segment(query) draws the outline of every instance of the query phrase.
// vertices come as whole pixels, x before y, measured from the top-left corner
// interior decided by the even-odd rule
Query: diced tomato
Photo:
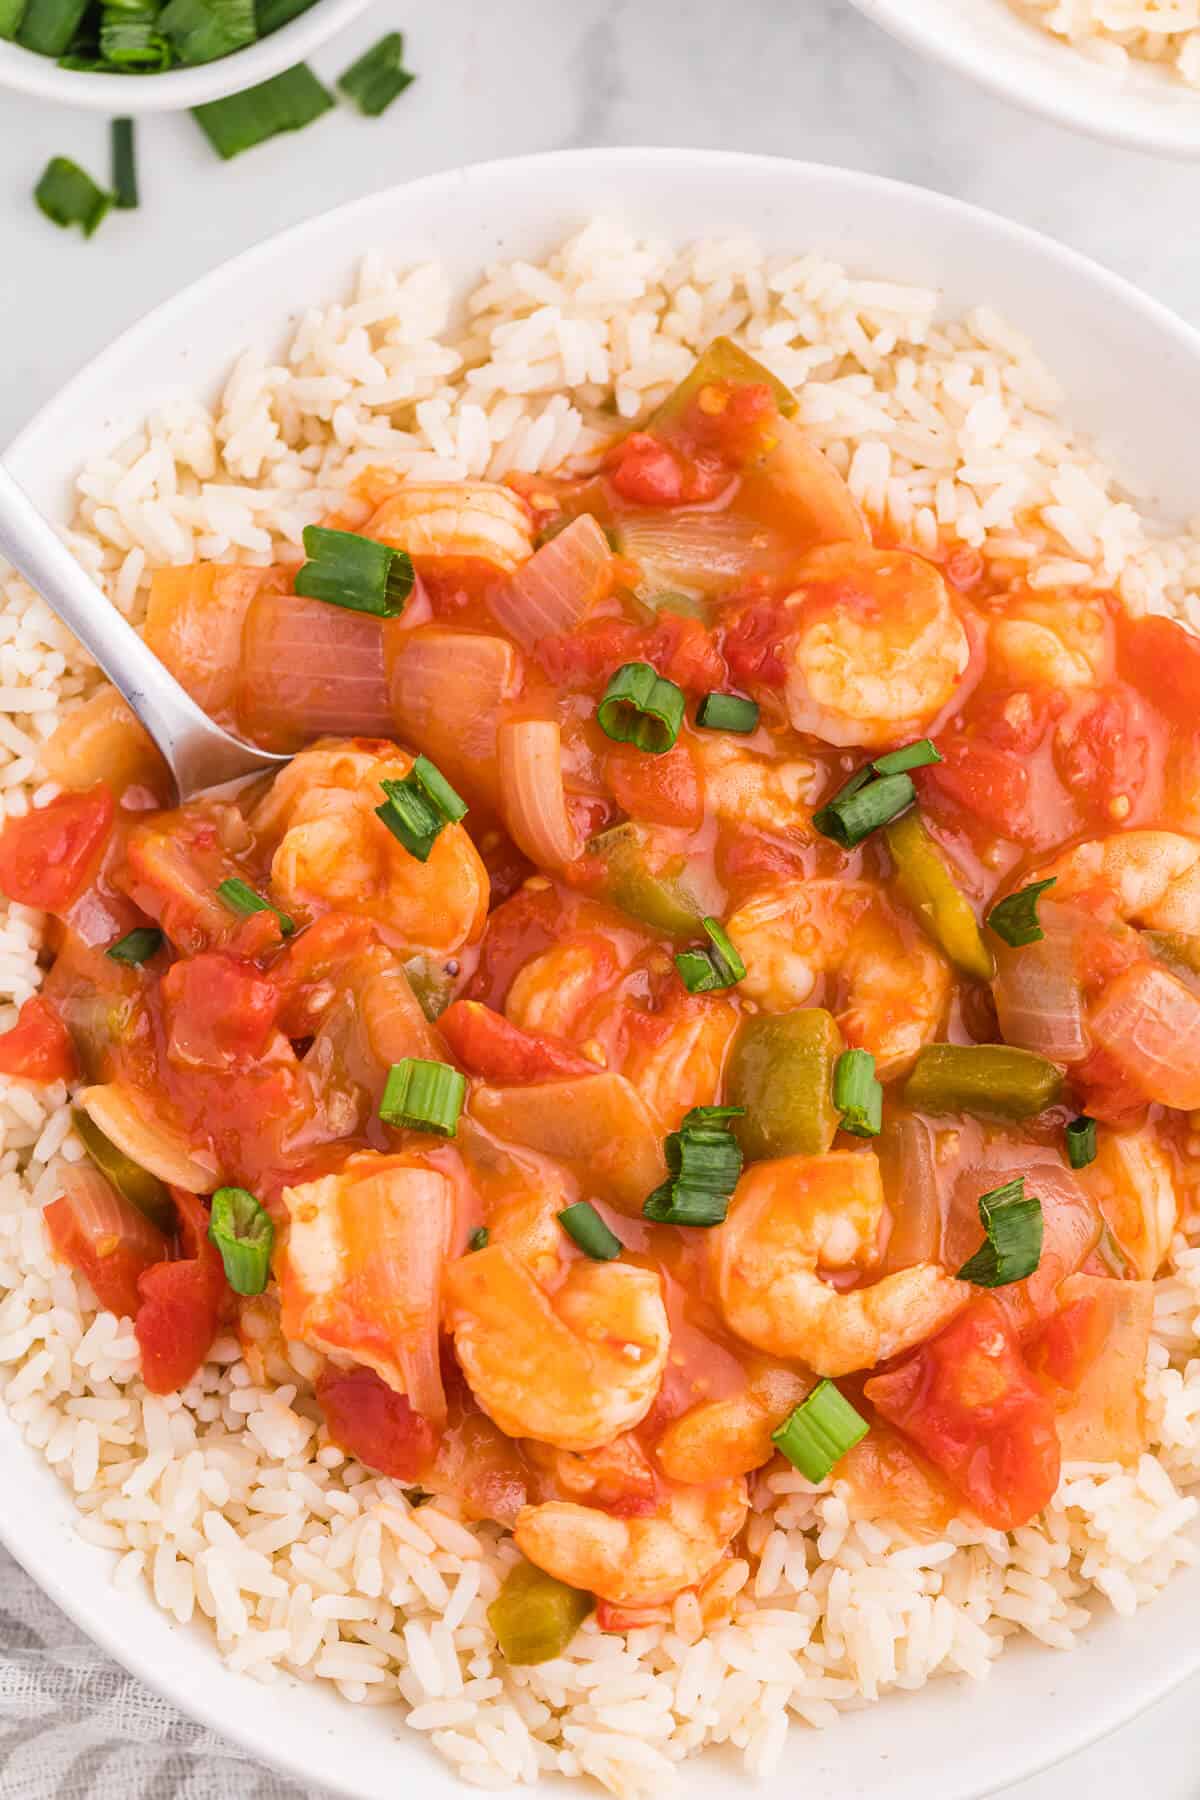
[[[778,877],[801,879],[806,872],[805,856],[801,847],[754,830],[732,831],[720,840],[718,848],[718,873],[725,886],[735,892],[743,892],[763,881]]]
[[[616,802],[628,817],[643,822],[696,829],[703,820],[703,796],[699,777],[691,748],[685,741],[679,741],[663,755],[649,755],[632,745],[618,744],[606,753],[603,767],[605,780]]]
[[[1053,1403],[1032,1378],[1012,1328],[991,1296],[980,1296],[942,1333],[864,1385],[867,1399],[942,1471],[987,1524],[1008,1531],[1028,1521],[1050,1501],[1058,1482],[1060,1458]]]
[[[243,921],[217,897],[217,886],[228,877],[245,877],[223,847],[217,820],[199,810],[186,808],[173,813],[155,815],[154,820],[134,827],[126,838],[124,863],[116,879],[142,912],[159,924],[175,948],[187,954],[231,941]]]
[[[1032,1368],[1059,1387],[1075,1390],[1103,1350],[1109,1331],[1110,1319],[1094,1294],[1086,1294],[1073,1300],[1054,1314],[1027,1353]]]
[[[1061,777],[1075,800],[1093,822],[1109,822],[1113,800],[1127,800],[1131,811],[1153,776],[1161,774],[1166,747],[1164,731],[1156,728],[1143,701],[1130,687],[1112,688],[1092,698],[1082,712],[1061,725],[1055,744],[1055,758]]]
[[[596,1074],[596,1065],[550,1034],[526,1031],[511,1023],[502,1014],[477,1001],[458,1000],[442,1014],[437,1024],[457,1061],[471,1074],[500,1085],[520,1085]]]
[[[680,441],[689,448],[696,447],[703,451],[716,451],[729,467],[740,467],[767,448],[772,426],[779,419],[774,395],[768,383],[741,383],[718,381],[708,383],[692,398],[678,427]]]
[[[495,1009],[503,1006],[515,976],[526,963],[556,942],[565,928],[564,904],[552,887],[524,887],[490,914],[480,948],[478,965],[465,991],[468,999],[481,1000]]]
[[[0,834],[0,891],[15,902],[60,914],[78,898],[97,867],[113,823],[114,803],[110,789],[102,782],[83,793],[61,793],[46,806],[8,821]]]
[[[555,685],[599,692],[618,667],[630,661],[648,661],[660,674],[695,695],[721,687],[726,679],[726,665],[709,631],[699,619],[664,612],[653,626],[640,627],[620,618],[603,618],[589,622],[574,632],[546,636],[537,645],[535,655]]]
[[[1177,621],[1157,615],[1133,619],[1122,608],[1118,613],[1118,666],[1120,673],[1179,728],[1194,732],[1200,717],[1200,637],[1182,627]]]
[[[141,1301],[138,1279],[164,1257],[168,1246],[161,1232],[87,1163],[70,1167],[63,1175],[63,1194],[44,1208],[42,1215],[56,1254],[88,1280],[102,1306],[119,1316],[136,1317]]]
[[[612,451],[605,471],[618,496],[634,505],[666,508],[712,500],[729,482],[729,470],[718,456],[691,453],[648,432],[633,432]]]
[[[1071,1069],[1071,1088],[1080,1100],[1081,1110],[1105,1123],[1119,1126],[1135,1124],[1145,1113],[1148,1104],[1147,1097],[1130,1072],[1102,1047],[1096,1046]]]
[[[228,1291],[220,1253],[207,1237],[209,1214],[198,1197],[172,1188],[179,1219],[183,1258],[160,1262],[144,1272],[137,1281],[140,1302],[135,1320],[135,1334],[141,1350],[143,1380],[151,1392],[163,1394],[177,1391],[189,1382],[206,1357],[216,1336]]]
[[[174,963],[162,979],[161,988],[169,1029],[167,1054],[176,1065],[228,1071],[244,1065],[262,1053],[275,1023],[280,1001],[279,989],[250,963],[216,950]]]
[[[0,1037],[0,1074],[38,1082],[70,1081],[78,1074],[77,1060],[70,1036],[55,1010],[38,994],[23,1003],[16,1025]]]
[[[786,678],[785,642],[788,630],[788,614],[779,600],[751,596],[726,613],[722,649],[732,677],[737,682],[748,687],[783,687]]]
[[[1019,753],[957,735],[939,744],[943,763],[920,770],[919,794],[936,818],[957,811],[989,826],[998,834],[1024,844],[1037,834],[1031,811],[1030,774]]]
[[[277,1023],[290,1038],[305,1038],[315,1033],[330,996],[329,983],[341,967],[379,941],[372,921],[355,915],[328,912],[287,942],[283,953],[272,965],[269,978],[278,991],[280,1008]]]
[[[394,1391],[373,1370],[361,1365],[346,1369],[329,1364],[317,1380],[316,1392],[332,1441],[367,1466],[393,1479],[415,1483],[428,1468],[436,1453],[438,1438],[434,1427],[411,1407],[407,1397]]]

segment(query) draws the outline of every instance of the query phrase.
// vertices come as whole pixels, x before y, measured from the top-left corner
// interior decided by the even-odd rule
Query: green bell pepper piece
[[[991,981],[995,972],[994,961],[969,902],[956,884],[945,856],[924,825],[915,808],[885,827],[884,836],[895,865],[899,891],[928,935],[962,973],[981,981]]]
[[[701,920],[719,910],[709,903],[713,897],[698,893],[686,857],[676,852],[657,862],[652,834],[645,828],[628,821],[590,839],[586,853],[601,860],[606,870],[601,891],[611,903],[634,918],[672,936],[694,935]]]
[[[1063,1085],[1063,1072],[1053,1063],[1030,1051],[1005,1045],[957,1045],[938,1043],[923,1047],[904,1087],[903,1102],[916,1111],[935,1114],[966,1113],[979,1117],[1018,1120],[1037,1115],[1059,1101]]]
[[[816,1007],[775,1014],[755,1014],[745,1019],[735,1041],[727,1075],[727,1100],[746,1109],[733,1128],[746,1157],[752,1160],[825,1153],[830,1148],[840,1122],[833,1098],[834,1067],[845,1046],[832,1014]]]
[[[175,1215],[168,1189],[162,1181],[131,1159],[96,1126],[86,1112],[76,1107],[72,1114],[73,1127],[95,1165],[119,1192],[147,1217],[163,1229],[171,1230]]]
[[[514,1665],[540,1664],[563,1653],[582,1623],[595,1606],[593,1595],[571,1587],[523,1560],[510,1571],[487,1615],[505,1660]]]

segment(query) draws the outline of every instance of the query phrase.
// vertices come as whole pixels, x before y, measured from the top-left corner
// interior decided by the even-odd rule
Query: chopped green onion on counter
[[[679,1131],[669,1134],[663,1148],[670,1176],[646,1199],[642,1215],[654,1223],[708,1227],[722,1223],[742,1169],[742,1151],[730,1128],[733,1120],[743,1114],[739,1106],[693,1107],[684,1117]]]
[[[824,1481],[844,1455],[866,1436],[870,1426],[832,1381],[823,1378],[806,1398],[772,1434],[772,1443],[813,1484]]]
[[[987,915],[987,925],[1010,947],[1024,947],[1044,939],[1044,933],[1038,918],[1038,901],[1042,893],[1055,885],[1056,877],[1051,877],[1019,889],[996,904]]]
[[[385,804],[376,809],[376,815],[408,852],[421,862],[427,861],[437,838],[447,825],[461,820],[468,811],[466,804],[428,758],[418,754],[407,776],[398,781],[383,779],[379,784],[385,796]]]
[[[238,878],[227,878],[220,883],[216,890],[217,895],[230,910],[242,916],[249,916],[262,912],[274,913],[279,922],[280,929],[283,936],[291,936],[295,930],[295,924],[291,917],[275,907],[246,883]]]
[[[209,1237],[220,1253],[229,1285],[239,1295],[252,1296],[264,1292],[270,1272],[270,1261],[274,1240],[274,1226],[268,1213],[247,1189],[231,1186],[218,1188],[212,1196]]]
[[[455,1137],[466,1093],[466,1077],[446,1063],[410,1058],[391,1066],[379,1108],[380,1119],[394,1127],[425,1131],[445,1137]]]
[[[168,0],[158,19],[159,29],[174,51],[177,62],[189,65],[197,65],[220,59],[256,41],[259,36],[253,0]]]
[[[684,694],[676,684],[660,676],[650,663],[634,662],[622,666],[612,676],[596,713],[597,722],[606,735],[615,742],[629,743],[650,754],[663,754],[675,745],[684,715]]]
[[[833,1095],[834,1104],[841,1115],[841,1129],[857,1136],[878,1136],[882,1127],[883,1089],[875,1074],[874,1056],[868,1051],[856,1048],[845,1051],[838,1059],[834,1072]]]
[[[717,919],[705,916],[701,923],[710,940],[710,949],[691,948],[675,954],[674,960],[681,979],[689,993],[696,994],[727,989],[743,979],[746,973],[744,961]]]
[[[306,64],[299,64],[254,87],[193,108],[193,115],[219,156],[228,160],[279,135],[301,129],[332,109],[336,101]]]
[[[113,961],[129,966],[138,966],[146,961],[160,950],[164,941],[164,933],[156,927],[140,927],[132,930],[106,950],[105,955]]]
[[[121,210],[135,210],[139,204],[134,121],[130,118],[114,118],[111,123],[112,181],[116,207]]]
[[[624,1247],[620,1239],[613,1233],[594,1206],[585,1200],[574,1204],[559,1212],[557,1216],[563,1228],[581,1250],[593,1260],[607,1261],[618,1258]]]
[[[113,195],[99,187],[83,169],[67,158],[54,157],[48,164],[35,189],[36,203],[45,216],[60,227],[79,226],[86,238],[91,238],[115,202]]]
[[[1025,1196],[1023,1175],[983,1195],[979,1199],[979,1215],[986,1234],[984,1245],[957,1271],[957,1279],[988,1288],[1005,1286],[1027,1278],[1037,1269],[1041,1258],[1044,1224],[1041,1200],[1033,1196]]]
[[[404,67],[404,40],[401,33],[393,32],[384,37],[348,68],[338,80],[337,87],[351,99],[366,117],[379,117],[417,78]]]
[[[412,563],[407,553],[360,535],[311,525],[304,530],[303,539],[307,559],[295,577],[295,594],[382,618],[392,619],[402,613],[412,591],[414,576]]]

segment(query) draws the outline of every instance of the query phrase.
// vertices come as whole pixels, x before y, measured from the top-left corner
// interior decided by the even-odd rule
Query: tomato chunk
[[[428,1468],[436,1452],[438,1439],[435,1428],[412,1408],[407,1397],[393,1390],[373,1370],[363,1366],[344,1369],[329,1364],[317,1381],[317,1397],[332,1441],[370,1468],[400,1481],[417,1481]]]
[[[624,619],[600,618],[573,632],[546,636],[538,643],[535,654],[550,679],[558,685],[599,692],[617,668],[630,661],[647,661],[663,676],[696,695],[724,686],[727,666],[706,626],[698,619],[667,612],[653,626],[639,627]]]
[[[62,912],[79,897],[98,863],[113,823],[115,802],[107,785],[100,783],[83,793],[61,793],[45,807],[8,821],[0,835],[0,889],[10,900],[47,911]]]
[[[1058,1484],[1060,1457],[1053,1402],[1033,1380],[1014,1331],[992,1296],[981,1296],[942,1333],[865,1385],[866,1396],[886,1420],[898,1427],[940,1469],[987,1524],[1006,1531],[1028,1521],[1049,1502]]]
[[[186,1254],[181,1259],[158,1262],[138,1277],[139,1302],[134,1330],[141,1351],[143,1380],[151,1393],[171,1393],[186,1385],[206,1358],[216,1336],[228,1290],[220,1254],[207,1237],[209,1213],[198,1197],[172,1188],[180,1223],[181,1242]]]
[[[260,1055],[273,1028],[281,997],[279,989],[251,964],[221,952],[207,952],[174,964],[163,978],[161,988],[169,1024],[168,1055],[178,1066],[233,1070]]]
[[[629,744],[614,745],[604,758],[604,778],[616,802],[629,817],[644,822],[696,829],[703,819],[703,796],[696,766],[691,750],[685,742],[678,742],[663,755],[650,756]]]
[[[477,1001],[459,1000],[452,1004],[437,1022],[457,1061],[471,1073],[501,1085],[518,1085],[596,1074],[596,1065],[550,1034],[523,1030],[489,1007]]]
[[[16,1025],[0,1037],[0,1074],[38,1082],[72,1080],[78,1073],[77,1061],[70,1036],[54,1009],[39,995],[35,995],[23,1003]]]
[[[1192,732],[1200,719],[1200,638],[1172,619],[1156,615],[1133,619],[1122,609],[1118,615],[1118,668],[1174,725]]]

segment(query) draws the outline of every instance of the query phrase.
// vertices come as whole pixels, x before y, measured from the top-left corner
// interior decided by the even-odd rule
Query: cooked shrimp
[[[515,1542],[528,1560],[557,1578],[615,1604],[636,1607],[656,1605],[701,1582],[719,1562],[746,1519],[747,1497],[745,1482],[739,1479],[708,1487],[678,1487],[664,1496],[654,1517],[622,1518],[594,1508],[560,1500],[523,1508],[514,1531]]]
[[[1055,877],[1054,902],[1078,899],[1099,904],[1113,903],[1119,918],[1136,927],[1200,935],[1200,838],[1159,830],[1134,830],[1081,843],[1039,870],[1040,877]]]
[[[908,552],[873,549],[861,544],[838,543],[817,549],[804,558],[802,580],[785,603],[791,619],[782,649],[786,670],[786,704],[792,727],[834,745],[875,749],[900,743],[926,730],[952,697],[969,660],[968,636],[952,605],[947,585],[934,565]]]
[[[773,1013],[808,1004],[822,976],[832,981],[830,1005],[848,1042],[873,1051],[881,1077],[903,1074],[924,1044],[936,1039],[951,996],[952,978],[945,960],[914,924],[899,913],[873,881],[818,880],[791,882],[757,892],[728,919],[725,926],[747,967],[738,991]]]
[[[710,1267],[722,1312],[731,1329],[747,1342],[769,1354],[802,1361],[819,1374],[833,1377],[869,1367],[923,1341],[946,1325],[966,1304],[970,1290],[933,1263],[918,1263],[862,1287],[842,1292],[822,1279],[819,1269],[867,1271],[878,1259],[885,1204],[878,1163],[872,1152],[835,1152],[809,1157],[791,1157],[755,1164],[739,1181],[726,1221],[710,1233]]]
[[[343,909],[373,919],[385,939],[397,946],[447,953],[480,936],[486,918],[489,890],[488,873],[462,824],[448,824],[439,834],[425,863],[407,852],[376,815],[386,797],[380,782],[402,780],[412,767],[413,757],[390,744],[368,740],[325,741],[297,756],[279,775],[250,818],[255,832],[272,847],[271,886],[282,907],[307,915]]]
[[[578,1022],[597,997],[610,991],[630,959],[611,935],[589,930],[560,940],[521,968],[512,982],[504,1008],[507,1017],[524,1030],[546,1032],[578,1043],[581,1034],[577,1029]]]
[[[1140,1279],[1154,1280],[1168,1251],[1178,1221],[1179,1203],[1171,1163],[1152,1132],[1145,1128],[1130,1132],[1104,1131],[1098,1135],[1096,1160],[1076,1174]]]
[[[666,1364],[670,1333],[660,1276],[626,1263],[571,1262],[556,1289],[543,1288],[510,1248],[490,1245],[451,1264],[444,1279],[447,1321],[463,1371],[480,1405],[508,1436],[530,1438],[568,1450],[586,1451],[600,1447],[639,1423],[654,1402]]]
[[[697,733],[697,748],[707,805],[717,816],[750,827],[807,838],[813,836],[811,817],[821,785],[816,765],[802,757],[776,761],[756,754],[720,733]]]
[[[598,1449],[586,1453],[570,1452],[525,1440],[525,1455],[539,1472],[540,1479],[531,1491],[539,1501],[563,1499],[627,1512],[652,1510],[658,1498],[659,1480],[635,1434],[624,1433]]]
[[[654,1449],[657,1461],[668,1477],[686,1484],[733,1478],[765,1465],[775,1453],[771,1435],[814,1385],[812,1379],[788,1369],[766,1364],[751,1370],[746,1388],[733,1396],[700,1404],[674,1420],[665,1430]]]
[[[509,574],[533,554],[531,514],[524,501],[507,488],[486,482],[426,483],[405,481],[384,501],[363,528],[366,536],[403,550],[418,561],[481,561]]]
[[[1114,659],[1112,622],[1103,600],[1093,595],[1030,591],[1006,597],[1004,609],[989,626],[989,665],[1017,682],[1044,685],[1063,692],[1094,687],[1111,678]]]

